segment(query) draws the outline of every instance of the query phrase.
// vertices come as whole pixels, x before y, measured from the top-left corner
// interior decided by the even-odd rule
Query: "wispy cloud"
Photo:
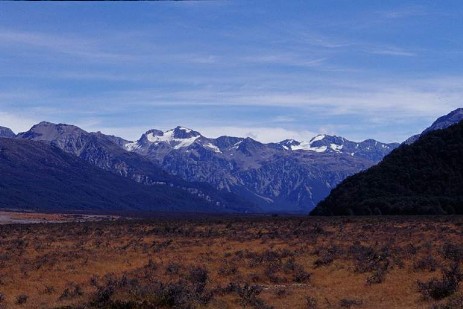
[[[411,17],[420,16],[424,16],[429,14],[429,12],[425,6],[413,5],[415,6],[408,6],[402,7],[395,9],[382,12],[381,11],[381,15],[387,18],[394,19],[404,18]]]
[[[379,55],[396,56],[413,57],[418,55],[414,52],[410,51],[400,48],[394,47],[390,47],[384,46],[386,47],[375,47],[370,49],[366,49],[367,52],[370,53]]]
[[[134,58],[127,54],[117,53],[105,50],[100,41],[94,39],[74,37],[71,35],[67,36],[36,32],[4,29],[0,29],[0,45],[4,48],[9,48],[14,47],[22,49],[29,48],[41,49],[47,52],[57,53],[90,59],[93,61],[109,60],[110,61],[122,61],[133,60]]]
[[[247,56],[236,60],[251,64],[257,64],[261,63],[266,64],[271,64],[291,66],[304,67],[320,67],[328,58],[319,58],[311,59],[308,57],[304,57],[293,55],[287,53],[285,54],[258,54],[251,56]]]
[[[298,138],[298,132],[326,132],[360,139],[368,137],[396,140],[411,132],[417,133],[437,117],[461,105],[463,79],[460,66],[461,46],[450,39],[458,37],[461,29],[455,19],[436,19],[427,4],[412,6],[387,4],[340,10],[315,9],[304,1],[295,5],[282,6],[235,3],[202,3],[201,4],[167,3],[161,7],[154,3],[128,9],[117,5],[105,8],[107,15],[101,16],[101,10],[85,9],[72,5],[20,11],[9,4],[3,5],[5,18],[0,21],[0,108],[3,114],[0,124],[10,126],[18,132],[40,120],[75,123],[89,130],[99,130],[129,138],[137,138],[143,131],[152,127],[166,129],[179,125],[186,125],[213,135],[227,134],[256,136],[263,140],[273,139]],[[436,46],[430,38],[443,36],[440,46]],[[84,20],[79,16],[83,13],[88,14]]]
[[[18,113],[0,112],[0,126],[7,127],[11,129],[16,133],[27,131],[33,123],[38,123],[40,118],[36,118],[28,114],[24,114],[17,112]]]

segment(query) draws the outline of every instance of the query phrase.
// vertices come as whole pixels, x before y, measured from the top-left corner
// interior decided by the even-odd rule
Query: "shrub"
[[[448,243],[445,243],[442,250],[442,256],[443,254],[444,258],[457,262],[461,261],[463,258],[463,248],[460,247],[456,245]]]
[[[418,282],[418,288],[420,292],[424,298],[429,299],[439,300],[449,296],[453,294],[458,289],[459,283],[462,279],[462,276],[457,263],[448,270],[444,270],[442,276],[441,280],[434,278],[426,282]]]
[[[463,296],[461,295],[455,295],[455,297],[449,297],[449,298],[445,303],[441,304],[436,304],[430,307],[430,309],[454,309],[463,308]]]
[[[424,271],[424,270],[428,271],[433,272],[436,270],[437,266],[437,261],[430,255],[420,259],[413,264],[414,269]]]
[[[296,272],[294,276],[294,281],[298,283],[305,283],[309,281],[311,276],[312,275],[304,270],[305,269],[299,268]]]
[[[307,296],[306,299],[306,308],[309,309],[316,309],[317,307],[317,302],[315,298]]]
[[[240,304],[243,308],[247,308],[249,306],[259,309],[269,309],[273,307],[267,305],[264,301],[257,297],[262,291],[262,287],[258,285],[250,285],[246,284],[242,287],[240,284],[230,283],[226,289],[228,291],[232,291],[237,293],[240,298]]]
[[[25,294],[21,294],[16,297],[16,304],[21,305],[26,303],[28,299],[28,296]]]
[[[275,290],[275,295],[280,298],[281,298],[287,295],[288,293],[286,289],[284,288],[277,288],[279,289]]]
[[[386,273],[386,270],[382,268],[377,268],[377,269],[373,271],[372,275],[367,278],[367,284],[378,284],[384,282]]]
[[[91,304],[94,306],[99,307],[103,307],[104,305],[109,303],[113,294],[114,294],[114,290],[113,286],[109,285],[108,286],[99,288],[96,293],[93,301]]]
[[[180,264],[175,263],[171,263],[167,266],[166,271],[169,274],[178,274],[180,266],[178,265]]]
[[[83,295],[83,292],[81,286],[77,284],[71,284],[71,286],[65,289],[61,295],[60,294],[59,300],[68,299]]]
[[[360,300],[354,299],[341,299],[340,302],[340,306],[344,308],[349,308],[353,306],[360,306],[364,303]]]
[[[199,294],[203,293],[208,279],[208,272],[205,268],[197,267],[191,270],[188,277],[189,281],[193,284],[193,286],[195,293]]]
[[[323,266],[331,264],[334,260],[334,256],[328,253],[326,254],[324,254],[316,260],[314,262],[314,267],[317,268],[321,266]]]
[[[219,268],[218,273],[223,276],[228,276],[236,274],[238,271],[237,267],[236,266],[232,264],[226,263],[225,265]]]
[[[45,294],[49,294],[49,295],[54,293],[55,292],[55,288],[52,286],[47,286],[49,285],[45,286],[45,288],[43,292]]]

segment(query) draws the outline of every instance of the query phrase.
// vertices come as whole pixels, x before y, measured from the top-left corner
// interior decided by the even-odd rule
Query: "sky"
[[[166,130],[181,125],[198,131],[209,138],[224,135],[252,137],[263,142],[274,142],[289,138],[307,140],[319,133],[338,135],[356,141],[372,138],[385,142],[400,142],[426,128],[437,118],[463,105],[463,1],[374,1],[321,0],[313,1],[86,2],[0,2],[0,126],[10,127],[16,133],[28,130],[32,125],[41,121],[75,124],[88,131],[100,131],[134,140],[150,128]]]

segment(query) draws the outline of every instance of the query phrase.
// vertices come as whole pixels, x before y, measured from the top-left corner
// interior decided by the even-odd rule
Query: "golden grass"
[[[3,296],[0,306],[9,308],[100,307],[111,308],[116,301],[133,301],[124,308],[160,307],[225,308],[311,308],[309,303],[316,304],[315,308],[428,308],[435,304],[443,304],[460,297],[461,287],[451,295],[439,300],[423,297],[418,288],[417,281],[427,281],[434,277],[440,280],[442,271],[463,261],[463,217],[303,218],[299,217],[283,218],[278,217],[226,218],[213,217],[192,219],[157,219],[149,221],[128,220],[74,223],[0,225],[0,292]],[[204,270],[208,275],[203,285],[191,273],[196,267]],[[177,287],[170,301],[160,298],[169,287]],[[245,291],[246,286],[256,286],[255,293],[247,298],[239,291]],[[101,294],[110,287],[110,297],[102,302]],[[420,268],[417,264],[427,258],[432,258],[436,265],[425,261]],[[27,302],[18,304],[20,294],[27,295]]]

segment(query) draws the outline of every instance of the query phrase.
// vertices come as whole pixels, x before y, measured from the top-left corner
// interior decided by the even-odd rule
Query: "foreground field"
[[[460,265],[463,261],[463,217],[305,218],[260,217],[256,218],[201,218],[190,220],[183,218],[158,219],[150,221],[109,221],[74,223],[24,224],[0,225],[0,307],[13,308],[287,308],[463,308]]]

